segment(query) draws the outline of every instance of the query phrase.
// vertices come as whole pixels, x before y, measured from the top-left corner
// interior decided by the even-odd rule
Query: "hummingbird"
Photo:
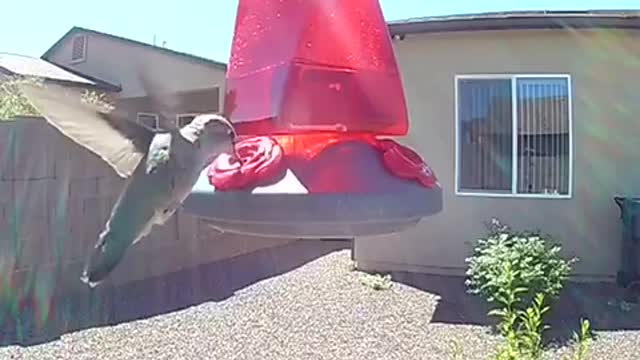
[[[148,235],[154,225],[162,225],[171,217],[190,193],[200,174],[219,154],[226,153],[235,157],[236,130],[229,120],[219,114],[202,114],[197,116],[188,124],[180,128],[170,124],[168,129],[153,129],[129,119],[126,112],[109,105],[86,101],[77,90],[52,83],[20,85],[20,90],[47,122],[68,138],[94,153],[111,166],[118,175],[127,180],[111,211],[110,215],[85,263],[80,279],[92,289],[100,283],[122,262],[128,248]]]

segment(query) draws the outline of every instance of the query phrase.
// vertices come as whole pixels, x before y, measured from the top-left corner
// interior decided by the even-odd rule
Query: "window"
[[[180,128],[190,123],[197,115],[198,114],[178,114],[176,118],[176,124],[178,128]]]
[[[78,35],[73,38],[72,46],[71,63],[78,63],[84,61],[86,58],[86,51],[87,39],[86,35]]]
[[[569,75],[472,75],[456,77],[456,193],[463,195],[472,194],[502,196],[571,197],[572,176],[572,147],[571,84]]]
[[[159,123],[159,118],[157,114],[149,113],[138,113],[137,116],[137,121],[153,129],[158,129],[160,128]]]

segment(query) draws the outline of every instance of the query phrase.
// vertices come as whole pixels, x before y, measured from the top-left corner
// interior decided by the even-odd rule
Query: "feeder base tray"
[[[399,178],[389,173],[383,164],[380,153],[367,144],[358,142],[348,142],[330,147],[311,161],[302,162],[288,161],[286,172],[269,184],[264,184],[242,191],[217,191],[209,182],[206,169],[201,175],[188,198],[183,202],[184,212],[199,217],[208,225],[224,232],[270,237],[311,238],[347,238],[397,233],[416,225],[421,219],[439,212],[442,208],[442,192],[439,186],[428,188],[410,180]]]

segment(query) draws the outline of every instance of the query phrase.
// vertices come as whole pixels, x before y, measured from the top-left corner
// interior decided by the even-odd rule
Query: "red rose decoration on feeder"
[[[437,185],[437,180],[432,170],[424,161],[421,156],[411,149],[396,142],[388,139],[378,141],[377,147],[383,151],[383,160],[386,167],[395,175],[407,179],[416,180],[424,186],[430,188]]]
[[[264,179],[268,179],[278,174],[283,169],[283,152],[281,147],[274,139],[267,137],[257,137],[243,140],[236,144],[236,154],[239,159],[235,159],[231,154],[223,154],[218,157],[209,168],[209,177],[210,183],[220,190],[238,189],[258,183]]]

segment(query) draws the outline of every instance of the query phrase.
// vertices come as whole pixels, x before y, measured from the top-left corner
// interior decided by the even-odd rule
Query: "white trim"
[[[71,49],[70,64],[75,64],[80,63],[86,61],[87,56],[87,52],[88,38],[86,34],[77,34],[71,38]],[[77,38],[82,38],[83,40],[82,50],[82,54],[81,58],[73,59],[74,45]]]
[[[573,101],[572,80],[570,74],[567,77],[567,87],[568,85],[567,93],[568,97],[569,135],[569,173],[568,193],[570,197],[573,192],[573,177],[574,161],[573,138],[574,134],[573,123]]]
[[[512,194],[517,194],[518,182],[518,130],[518,112],[517,101],[518,103],[517,94],[517,81],[513,78],[511,78],[511,89],[512,95],[511,99],[512,113],[512,169],[511,180],[512,178],[511,190]]]
[[[454,136],[455,140],[455,148],[454,150],[455,154],[454,183],[454,189],[456,194],[458,194],[459,188],[460,157],[460,153],[459,114],[459,108],[458,104],[459,94],[459,88],[458,84],[460,79],[459,75],[455,75],[454,88],[454,102],[455,132]]]
[[[566,73],[558,74],[537,73],[517,74],[497,73],[493,74],[488,73],[484,74],[455,74],[454,79],[455,147],[455,162],[454,187],[456,196],[503,198],[557,199],[571,199],[573,195],[574,145],[573,112],[573,102],[572,79],[570,74]],[[461,191],[459,187],[460,157],[459,110],[459,81],[464,79],[510,79],[512,92],[512,119],[513,123],[512,158],[512,182],[511,193],[502,193]],[[568,194],[523,194],[517,193],[517,120],[518,115],[517,100],[517,78],[561,78],[566,79],[567,83],[569,133],[569,155]]]
[[[201,114],[195,113],[181,113],[176,115],[175,123],[179,128],[179,121],[181,117],[191,116],[195,117]]]
[[[524,74],[518,73],[484,73],[480,74],[456,74],[455,77],[456,80],[461,79],[502,79],[525,78],[566,78],[570,77],[570,74],[562,73],[528,73]]]
[[[545,193],[535,194],[503,193],[479,192],[461,192],[457,190],[456,191],[455,195],[459,196],[472,197],[479,197],[502,198],[523,198],[546,199],[569,199],[572,197],[571,194],[565,194],[567,195],[559,194],[558,195],[552,194],[543,194]]]
[[[140,118],[140,116],[145,116],[154,117],[155,119],[155,129],[159,129],[160,126],[159,121],[159,115],[155,113],[142,112],[138,112],[136,117],[136,121],[139,123],[141,123]]]

